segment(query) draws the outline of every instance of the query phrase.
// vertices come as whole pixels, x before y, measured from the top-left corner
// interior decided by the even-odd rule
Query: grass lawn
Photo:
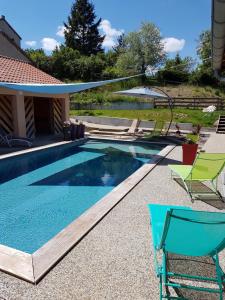
[[[170,118],[170,113],[169,109],[152,109],[150,110],[71,110],[70,113],[71,116],[85,115],[96,116],[106,116],[113,117],[126,118],[133,119],[138,118],[142,120],[161,120],[168,121]],[[173,110],[174,114],[174,122],[184,122],[182,123],[188,122],[192,123],[196,125],[198,124],[202,126],[209,127],[213,126],[214,122],[218,119],[218,116],[223,113],[221,111],[217,111],[213,113],[204,113],[200,110],[182,109],[177,108]]]

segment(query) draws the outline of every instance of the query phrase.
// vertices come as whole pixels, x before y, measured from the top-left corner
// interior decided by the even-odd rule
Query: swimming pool
[[[108,141],[90,140],[82,145],[76,146],[71,143],[66,145],[38,151],[1,160],[0,163],[0,244],[31,254],[41,247],[63,229],[76,219],[124,180],[147,162],[165,146],[159,145],[123,143]]]
[[[16,153],[0,156],[0,270],[8,273],[35,284],[39,282],[47,272],[77,244],[105,216],[163,159],[174,149],[175,145],[164,145],[148,143],[136,143],[100,140],[86,139],[73,142],[62,142],[51,145],[47,145],[32,149],[27,149]]]

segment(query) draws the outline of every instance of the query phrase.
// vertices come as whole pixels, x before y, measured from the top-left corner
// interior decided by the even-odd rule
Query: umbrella
[[[120,91],[116,92],[113,93],[117,94],[121,94],[124,95],[140,97],[151,98],[168,98],[167,96],[160,93],[154,91],[148,88],[144,87],[137,87],[127,90]]]
[[[167,135],[169,131],[170,127],[172,123],[173,117],[173,110],[172,112],[173,101],[171,97],[161,89],[157,87],[154,87],[154,89],[156,89],[160,91],[160,93],[157,92],[149,88],[145,87],[134,87],[136,88],[132,88],[132,89],[115,92],[114,93],[114,94],[118,94],[130,96],[148,98],[163,98],[168,100],[168,104],[170,109],[171,115],[170,121],[166,134]]]

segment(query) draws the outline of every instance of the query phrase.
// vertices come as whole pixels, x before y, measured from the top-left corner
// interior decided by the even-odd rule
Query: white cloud
[[[25,44],[31,47],[35,47],[37,43],[36,41],[26,41]]]
[[[62,37],[64,37],[64,32],[66,28],[64,27],[66,26],[61,25],[57,27],[57,30],[56,35]]]
[[[42,46],[43,49],[47,51],[53,51],[56,47],[60,46],[60,43],[58,42],[53,38],[46,37],[41,40]]]
[[[117,39],[124,31],[125,30],[118,30],[114,28],[112,28],[110,21],[105,19],[106,20],[102,20],[102,21],[100,24],[99,28],[105,36],[105,38],[103,42],[103,46],[106,48],[111,48],[114,46],[115,46]]]
[[[162,41],[164,45],[164,48],[165,52],[174,52],[181,51],[183,48],[185,44],[185,40],[183,39],[179,39],[172,37],[167,37],[169,38],[164,38]]]
[[[103,46],[103,47],[107,48],[111,48],[116,45],[116,40],[111,37],[110,37],[106,35],[104,40],[102,44]]]

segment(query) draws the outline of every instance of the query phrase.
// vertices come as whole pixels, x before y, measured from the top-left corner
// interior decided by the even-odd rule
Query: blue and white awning
[[[53,95],[60,94],[71,94],[97,87],[112,83],[121,81],[136,77],[141,75],[140,73],[139,75],[135,75],[133,76],[120,78],[109,80],[95,82],[81,83],[58,84],[45,84],[23,83],[14,83],[0,82],[0,87],[3,87],[8,89],[26,92],[44,94],[49,94]]]

